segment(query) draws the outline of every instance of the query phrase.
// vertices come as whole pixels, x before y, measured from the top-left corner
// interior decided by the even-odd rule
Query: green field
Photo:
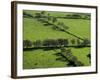
[[[58,38],[68,39],[69,41],[73,39],[77,39],[78,38],[74,36],[69,34],[62,31],[54,30],[52,28],[53,26],[52,25],[44,26],[44,24],[36,19],[37,18],[33,18],[23,17],[23,36],[24,40],[29,40],[34,41],[39,40],[43,41],[47,39],[60,39]],[[58,60],[56,59],[62,57],[60,56],[55,55],[60,52],[60,49],[49,50],[37,49],[36,50],[24,51],[23,52],[23,69],[28,69],[41,68],[45,68],[62,67],[70,67],[66,64],[68,64],[68,61],[64,61]],[[86,39],[90,39],[91,38],[90,31],[90,20],[82,19],[72,19],[58,18],[59,23],[60,21],[64,23],[65,25],[69,27],[66,31],[70,32],[70,33],[75,35],[83,39],[88,38]],[[88,55],[90,51],[90,47],[77,48],[71,47],[70,48],[71,50],[73,55],[77,57],[77,59],[83,63],[84,63],[84,66],[89,66],[92,64],[89,62],[89,58],[86,56]],[[52,12],[48,11],[47,13],[48,13],[53,16],[56,17],[61,17],[63,14],[63,16],[68,14],[72,14],[73,13],[61,12]],[[33,16],[34,16],[36,12],[42,12],[40,11],[34,11],[28,10],[24,10],[24,12],[25,12],[32,15]],[[66,46],[66,49],[69,49],[69,47],[67,48]],[[82,41],[81,39],[80,41]],[[69,44],[71,44],[70,42]]]

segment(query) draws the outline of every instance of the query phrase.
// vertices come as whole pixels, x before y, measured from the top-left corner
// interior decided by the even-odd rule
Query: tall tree
[[[52,20],[53,23],[57,22],[57,18],[55,17],[53,17]]]
[[[81,43],[85,46],[90,45],[90,40],[88,39],[84,39],[83,43]]]
[[[35,40],[37,41],[33,42],[34,47],[41,47],[42,46],[42,42],[39,40]]]
[[[75,39],[72,39],[71,42],[73,44],[75,44]]]
[[[32,41],[28,40],[24,40],[23,42],[23,46],[24,48],[28,48],[32,47]]]

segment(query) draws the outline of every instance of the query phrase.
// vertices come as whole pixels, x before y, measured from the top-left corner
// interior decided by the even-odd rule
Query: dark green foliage
[[[82,62],[78,61],[77,57],[73,56],[71,50],[72,49],[67,49],[67,50],[63,47],[61,47],[61,51],[62,57],[63,55],[65,59],[66,58],[69,62],[70,66],[84,66],[84,64]]]
[[[41,47],[42,46],[42,42],[40,40],[36,40],[38,41],[33,42],[34,47]]]
[[[71,42],[73,44],[75,44],[75,39],[72,39]]]
[[[83,43],[81,44],[85,45],[83,46],[90,45],[90,40],[88,39],[84,39]]]
[[[56,17],[52,17],[52,21],[53,23],[57,22],[57,18]]]
[[[70,15],[65,16],[68,18],[74,19],[78,19],[82,18],[80,14],[76,13],[74,13]]]
[[[41,14],[45,15],[46,13],[46,11],[41,11]]]
[[[25,12],[23,12],[23,17],[29,18],[33,18],[33,15],[29,14]]]
[[[81,46],[81,43],[79,39],[77,39],[77,46]]]
[[[59,39],[57,40],[59,44],[59,46],[67,46],[68,44],[68,39]]]
[[[41,14],[39,13],[35,13],[35,18],[41,18]]]
[[[85,14],[87,13],[83,14],[85,13],[81,14],[83,13],[72,13],[74,14],[70,14],[66,15],[66,18],[73,19],[81,19],[90,20],[91,19],[91,15],[89,14]]]
[[[24,48],[28,48],[32,47],[32,41],[28,40],[24,40],[23,42],[23,46]]]
[[[47,39],[49,40],[44,40],[43,42],[43,46],[52,47],[56,47],[58,45],[57,41],[52,39]]]

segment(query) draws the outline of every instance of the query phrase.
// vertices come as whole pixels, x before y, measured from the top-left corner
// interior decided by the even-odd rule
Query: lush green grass
[[[45,51],[42,49],[37,49],[39,50],[28,51],[24,51],[24,67],[23,65],[24,69],[42,68],[46,68],[59,67],[67,67],[68,65],[67,66],[68,61],[64,61],[64,62],[60,60],[55,60],[58,58],[62,58],[62,56],[57,56],[56,53],[60,53],[60,50],[56,49],[58,50],[51,50]],[[90,65],[89,60],[87,57],[87,55],[89,52],[90,48],[79,48],[81,49],[75,48],[69,48],[72,50],[72,54],[76,56],[78,60],[82,62],[82,64],[83,62],[85,66],[89,66]]]
[[[53,30],[52,27],[53,27],[52,25],[46,26],[43,25],[43,23],[34,18],[23,18],[23,25],[24,23],[23,32],[23,37],[24,39],[28,39],[32,41],[41,40],[41,41],[47,39],[56,39],[61,38],[68,39],[70,41],[72,39],[77,39],[77,38],[67,33],[61,31]],[[51,50],[45,51],[41,49],[36,49],[38,50],[28,51],[24,51],[23,56],[24,57],[23,62],[23,68],[25,69],[42,68],[60,67],[64,67],[68,66],[67,64],[68,62],[67,61],[65,62],[59,60],[55,60],[60,57],[56,55],[54,55],[58,52],[60,52],[57,48],[56,52],[55,50]],[[59,22],[63,22],[63,23],[70,28],[66,31],[68,31],[73,34],[84,39],[85,38],[86,38],[90,39],[91,35],[90,37],[90,20],[76,19],[67,19],[59,18],[58,20]],[[75,55],[78,59],[80,61],[86,65],[84,66],[88,66],[90,65],[89,60],[86,55],[89,54],[90,50],[90,48],[75,48],[71,47],[71,48],[73,55]],[[53,16],[59,16],[68,14],[72,14],[70,13],[65,13],[51,12],[47,12],[49,13]],[[26,12],[33,15],[34,17],[35,12],[39,12],[40,11],[35,11],[28,10],[24,11]]]
[[[40,22],[35,19],[24,18],[24,39],[34,40],[32,41],[37,40],[51,39],[64,38],[73,39],[71,38],[77,39],[75,37],[64,32],[55,30],[52,29],[53,26],[52,25],[50,26],[45,26]],[[65,25],[69,27],[70,28],[66,31],[68,31],[73,34],[79,36],[79,37],[84,39],[85,38],[91,39],[90,38],[90,24],[89,20],[85,20],[79,19],[76,20],[72,19],[61,19],[58,21],[61,21],[65,23]]]
[[[76,19],[77,20],[73,19],[60,19],[61,22],[65,22],[63,23],[65,24],[69,27],[68,31],[71,32],[71,33],[76,35],[84,39],[85,38],[91,39],[90,38],[90,29],[91,31],[90,24],[90,20]]]
[[[71,48],[73,55],[77,57],[79,61],[80,61],[86,65],[86,66],[90,65],[89,58],[87,58],[88,53],[89,55],[90,50],[91,49],[87,47],[85,48]]]
[[[35,68],[43,68],[56,67],[62,67],[66,66],[66,62],[59,61],[55,60],[60,57],[55,55],[56,53],[58,53],[53,50],[43,51],[45,50],[39,49],[37,50],[32,51],[28,51],[26,52],[25,50],[24,55],[24,68],[28,69]]]

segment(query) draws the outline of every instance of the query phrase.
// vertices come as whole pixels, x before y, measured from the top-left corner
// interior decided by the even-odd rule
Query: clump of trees
[[[86,13],[74,13],[72,14],[67,14],[65,18],[74,19],[83,19],[90,20],[91,19],[91,15]]]
[[[90,40],[89,39],[85,39],[82,41],[81,42],[78,38],[77,40],[77,47],[81,47],[90,46]]]
[[[67,46],[68,44],[68,39],[46,39],[48,40],[44,40],[42,43],[42,46],[47,47],[54,47]]]
[[[41,47],[42,45],[42,41],[40,40],[35,40],[37,41],[33,42],[33,46],[36,47]]]
[[[26,48],[39,47],[58,47],[67,46],[65,47],[70,46],[71,46],[72,43],[72,46],[79,47],[83,47],[90,46],[90,41],[87,39],[83,39],[85,40],[81,41],[78,39],[72,39],[69,41],[68,39],[64,39],[60,38],[58,39],[47,39],[42,41],[40,40],[33,41],[29,40],[24,40],[23,43],[23,47]],[[71,43],[71,44],[70,45],[70,43]]]
[[[43,23],[47,24],[48,23],[53,25],[52,28],[52,29],[56,30],[63,31],[69,28],[69,27],[64,24],[63,22],[59,22],[58,18],[50,15],[50,14],[45,11],[40,11],[42,12],[35,13],[35,18],[37,18],[37,20],[42,22]]]
[[[24,11],[23,13],[23,17],[28,18],[33,18],[33,15],[29,14],[28,13]]]
[[[29,40],[24,40],[23,43],[24,48],[35,47],[54,47],[67,46],[68,44],[68,39],[47,39],[43,41],[39,40],[37,40],[33,42]]]
[[[32,47],[32,41],[28,40],[24,40],[23,42],[23,46],[24,48],[28,48]]]
[[[62,56],[63,56],[68,60],[70,65],[73,66],[83,66],[85,65],[76,58],[78,57],[76,57],[72,54],[71,49],[66,49],[64,46],[63,48],[62,46],[61,51]]]

